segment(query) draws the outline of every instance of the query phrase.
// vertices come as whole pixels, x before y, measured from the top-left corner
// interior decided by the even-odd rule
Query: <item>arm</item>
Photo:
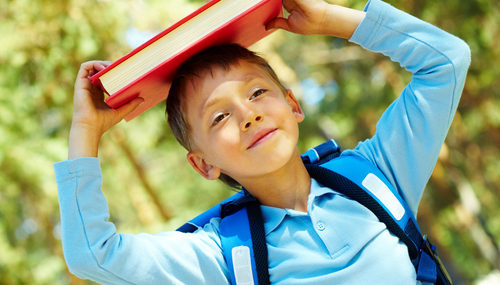
[[[106,199],[100,190],[102,179],[98,158],[78,158],[78,159],[60,162],[54,165],[58,189],[61,216],[63,249],[66,262],[70,271],[81,278],[87,278],[105,284],[228,284],[227,278],[228,274],[218,236],[218,220],[214,220],[203,229],[193,234],[187,234],[173,231],[154,235],[146,234],[133,235],[117,233],[114,224],[108,221],[109,215]]]
[[[117,233],[114,224],[108,221],[109,215],[106,200],[101,190],[102,178],[99,161],[96,157],[100,138],[104,132],[117,123],[140,102],[136,100],[117,110],[110,109],[103,103],[103,93],[91,85],[88,76],[101,69],[108,63],[100,62],[90,62],[82,65],[75,84],[74,112],[70,138],[69,160],[54,164],[59,199],[61,218],[63,251],[69,271],[82,278],[88,278],[106,284],[226,284],[228,276],[218,237],[218,225],[216,220],[194,234],[186,234],[171,232],[154,235],[145,234],[135,235]]]
[[[439,152],[454,115],[464,85],[467,69],[470,62],[470,50],[463,41],[427,23],[409,15],[379,0],[370,0],[363,12],[325,3],[321,0],[284,0],[285,7],[290,13],[288,19],[279,18],[269,23],[269,28],[282,28],[292,32],[304,34],[325,34],[349,39],[365,48],[388,56],[413,74],[412,80],[403,91],[400,96],[386,111],[378,122],[375,137],[359,144],[356,150],[343,152],[347,155],[359,155],[368,159],[380,169],[406,200],[415,215],[425,186],[436,163]]]
[[[463,89],[470,60],[470,50],[466,43],[454,36],[432,25],[405,13],[379,0],[371,0],[366,7],[367,15],[350,40],[371,51],[383,53],[412,73],[412,80],[384,113],[377,124],[377,129],[374,137],[359,144],[354,152],[372,161],[386,176],[406,200],[415,215],[424,189],[436,163],[442,145],[452,121]]]

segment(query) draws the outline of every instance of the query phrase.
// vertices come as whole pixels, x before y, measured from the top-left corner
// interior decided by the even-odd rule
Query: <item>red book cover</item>
[[[207,9],[221,0],[212,0],[200,8],[140,46],[90,78],[92,83],[100,88],[109,95],[104,101],[112,108],[116,108],[139,96],[146,100],[139,107],[126,117],[127,121],[132,119],[164,100],[168,95],[171,79],[178,67],[186,60],[198,52],[211,46],[227,43],[237,43],[245,47],[249,46],[271,33],[271,31],[266,31],[265,24],[275,17],[282,15],[282,4],[281,0],[264,0],[256,1],[254,6],[241,14],[233,18],[223,25],[196,41],[191,45],[182,50],[179,50],[175,55],[164,61],[129,84],[113,94],[109,94],[103,87],[100,80],[101,76],[145,48],[186,22]]]

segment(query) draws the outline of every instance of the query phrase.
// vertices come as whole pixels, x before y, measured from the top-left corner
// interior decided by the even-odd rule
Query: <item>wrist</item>
[[[355,31],[361,22],[364,18],[366,13],[362,11],[341,6],[332,4],[327,5],[327,6],[322,26],[324,30],[323,29],[323,34],[342,38],[346,39],[350,39],[352,35]]]
[[[100,140],[102,133],[98,130],[89,125],[78,123],[72,123],[69,136],[69,140],[68,159],[72,159],[82,157],[97,157],[98,153],[98,148]]]

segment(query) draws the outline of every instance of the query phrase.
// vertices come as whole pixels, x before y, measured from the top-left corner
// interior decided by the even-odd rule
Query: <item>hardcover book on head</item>
[[[116,108],[140,96],[145,100],[139,107],[126,117],[127,121],[134,118],[167,98],[171,79],[178,67],[189,58],[198,52],[211,46],[227,43],[238,43],[246,48],[272,32],[265,29],[265,25],[272,19],[282,14],[282,0],[212,0],[115,62],[103,70],[91,77],[92,83],[100,88],[109,95],[104,101],[112,108]]]

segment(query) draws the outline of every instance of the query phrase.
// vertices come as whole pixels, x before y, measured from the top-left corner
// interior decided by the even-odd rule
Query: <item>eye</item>
[[[222,114],[218,114],[215,118],[212,123],[212,126],[214,126],[221,122],[222,120],[228,116],[228,113],[220,113]]]
[[[251,95],[250,100],[254,99],[259,96],[263,94],[268,90],[265,89],[258,89]]]

